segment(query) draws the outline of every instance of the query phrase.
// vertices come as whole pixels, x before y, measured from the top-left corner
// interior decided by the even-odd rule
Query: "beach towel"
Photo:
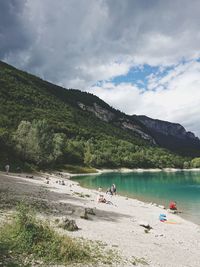
[[[164,223],[169,224],[182,224],[179,222],[174,221],[168,220],[170,221],[164,221]]]

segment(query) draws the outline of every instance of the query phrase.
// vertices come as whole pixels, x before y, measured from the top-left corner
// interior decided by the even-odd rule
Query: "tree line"
[[[55,132],[50,126],[47,120],[43,119],[44,120],[21,121],[16,130],[12,136],[12,140],[15,151],[22,160],[41,167],[50,166],[54,166],[62,164],[76,164],[99,168],[105,167],[112,168],[124,167],[131,168],[183,168],[200,167],[200,158],[196,158],[192,160],[179,156],[159,147],[146,146],[142,144],[138,145],[118,138],[101,134],[98,139],[93,137],[87,139],[80,136],[69,138],[65,133],[59,132]]]

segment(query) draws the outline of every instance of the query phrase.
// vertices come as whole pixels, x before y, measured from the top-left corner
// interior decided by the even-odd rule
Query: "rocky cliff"
[[[103,121],[109,123],[111,123],[116,126],[121,128],[132,132],[136,135],[137,135],[143,139],[149,141],[150,143],[155,145],[156,143],[154,139],[151,135],[149,135],[148,131],[145,126],[140,123],[141,122],[136,119],[134,119],[127,115],[120,112],[115,113],[115,110],[111,111],[111,110],[105,107],[103,107],[95,102],[90,105],[86,105],[80,102],[77,102],[78,106],[83,110],[89,111],[90,112]]]
[[[187,155],[191,154],[191,152],[195,154],[196,155],[200,155],[200,141],[198,137],[197,137],[191,132],[186,131],[184,127],[181,125],[177,123],[173,123],[156,119],[153,119],[146,116],[137,116],[135,115],[131,118],[136,118],[140,120],[148,129],[151,133],[152,136],[160,146],[176,151],[181,151],[182,154]]]
[[[177,123],[173,123],[165,121],[150,118],[146,116],[139,115],[139,116],[136,115],[130,116],[123,113],[114,109],[107,105],[104,105],[103,101],[96,101],[88,103],[81,102],[77,102],[78,106],[83,110],[87,111],[94,114],[98,118],[103,121],[114,125],[123,129],[131,132],[135,135],[140,137],[145,140],[146,140],[152,145],[157,145],[171,150],[177,153],[177,152],[183,155],[188,156],[192,155],[196,156],[200,156],[200,139],[191,132],[186,131],[184,127]],[[98,100],[98,98],[94,99]]]

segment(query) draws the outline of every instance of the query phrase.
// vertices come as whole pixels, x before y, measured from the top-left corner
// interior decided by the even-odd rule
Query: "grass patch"
[[[79,174],[86,173],[84,174],[93,173],[97,173],[96,169],[94,168],[82,166],[72,165],[70,165],[67,164],[63,166],[63,171],[68,171],[70,173],[75,174]]]
[[[45,223],[36,219],[34,211],[30,210],[29,206],[21,204],[17,208],[17,212],[12,221],[1,226],[0,231],[0,262],[6,267],[22,266],[24,267],[33,266],[35,262],[40,262],[38,266],[44,266],[50,264],[62,264],[68,266],[69,264],[82,263],[88,263],[95,264],[103,261],[107,263],[111,261],[111,257],[114,253],[109,251],[105,251],[101,246],[93,242],[82,239],[75,239],[66,235],[62,236],[50,227],[48,223]]]
[[[0,188],[0,209],[4,209],[3,210],[7,209],[11,209],[17,205],[20,201],[17,197],[16,199],[15,193],[11,188],[7,187],[8,188]]]

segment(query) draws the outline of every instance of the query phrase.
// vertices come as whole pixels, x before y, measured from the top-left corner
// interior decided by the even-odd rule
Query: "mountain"
[[[71,89],[67,90],[63,88],[42,80],[32,75],[19,70],[5,63],[0,62],[0,75],[1,117],[0,126],[12,129],[17,127],[21,120],[28,120],[48,118],[49,123],[57,130],[64,132],[70,136],[74,137],[77,134],[87,137],[89,132],[92,136],[99,132],[98,127],[103,127],[104,131],[107,135],[114,134],[123,137],[127,136],[132,139],[133,135],[137,138],[149,140],[154,144],[154,141],[143,124],[139,120],[130,118],[121,112],[116,110],[94,95],[79,90]],[[91,130],[91,124],[96,126]],[[126,128],[127,132],[121,130]]]
[[[165,146],[160,140],[153,129],[138,116],[129,116],[113,108],[103,101],[94,95],[74,89],[66,89],[43,80],[35,76],[19,70],[5,63],[0,61],[0,97],[1,101],[0,110],[0,160],[5,163],[5,158],[13,162],[17,160],[31,164],[59,164],[71,163],[74,164],[83,164],[96,167],[141,167],[145,168],[150,167],[183,167],[183,163],[190,159],[177,155],[183,153],[177,149],[175,153],[169,151],[170,146]],[[194,147],[190,148],[183,139],[182,144],[185,148],[187,152],[187,156],[193,157],[193,152],[195,155],[199,152]]]
[[[199,156],[200,154],[200,142],[199,138],[195,136],[192,132],[187,132],[183,126],[177,123],[173,123],[156,119],[153,119],[146,116],[138,115],[140,116],[133,116],[134,120],[136,118],[140,120],[147,128],[149,130],[150,134],[154,139],[159,146],[164,147],[170,150],[178,153],[184,155],[188,155]]]

